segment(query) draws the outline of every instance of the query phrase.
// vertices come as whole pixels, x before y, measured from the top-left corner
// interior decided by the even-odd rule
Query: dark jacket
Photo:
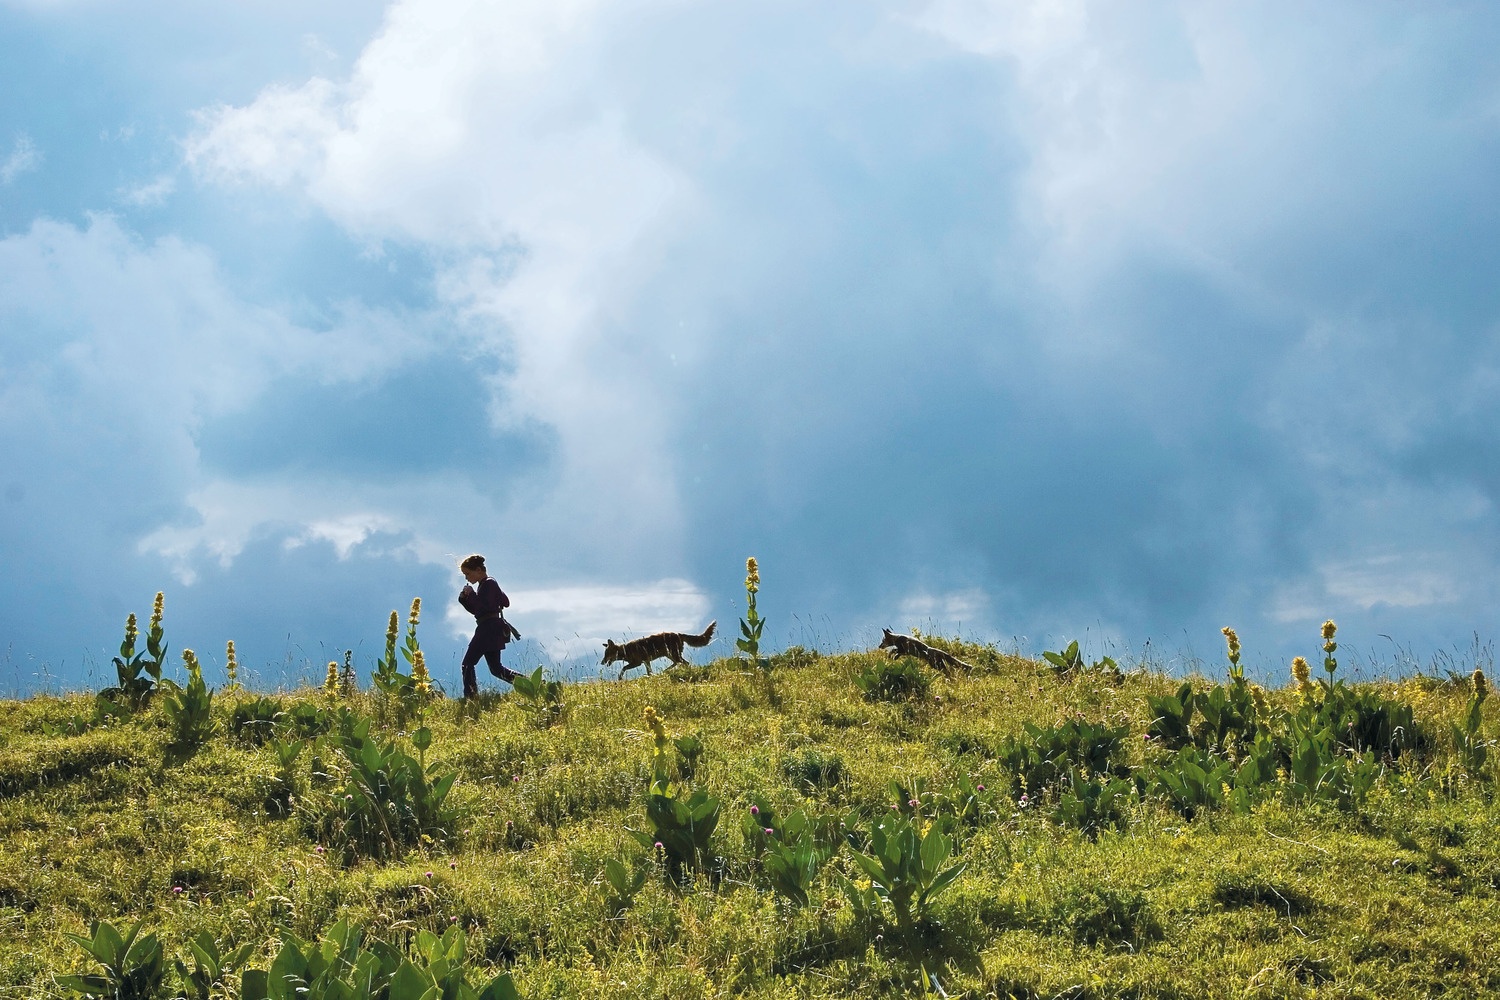
[[[509,642],[510,630],[500,616],[502,610],[510,605],[508,597],[493,578],[486,577],[477,587],[466,585],[460,593],[459,602],[467,611],[477,617],[475,638],[488,648],[502,648]]]

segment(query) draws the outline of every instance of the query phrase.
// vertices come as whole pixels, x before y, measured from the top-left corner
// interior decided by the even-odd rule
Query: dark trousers
[[[493,635],[486,634],[489,630],[480,628],[472,639],[462,661],[462,674],[465,699],[479,694],[475,668],[480,659],[484,659],[490,672],[498,678],[510,682],[515,676],[514,672],[503,666],[501,662],[501,653],[504,644],[496,645]]]

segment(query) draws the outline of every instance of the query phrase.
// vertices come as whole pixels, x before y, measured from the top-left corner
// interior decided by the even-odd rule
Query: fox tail
[[[687,645],[694,647],[701,647],[706,645],[711,641],[717,625],[716,620],[710,622],[704,632],[696,636],[685,636],[684,639]]]

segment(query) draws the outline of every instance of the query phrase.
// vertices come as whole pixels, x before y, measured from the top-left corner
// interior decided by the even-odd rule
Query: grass
[[[353,862],[313,838],[301,812],[317,802],[333,752],[313,746],[301,756],[289,814],[273,747],[235,738],[227,721],[238,694],[216,696],[217,729],[196,752],[181,753],[157,704],[133,719],[65,736],[60,726],[92,709],[87,694],[0,702],[0,997],[61,997],[53,976],[91,970],[69,934],[87,934],[92,921],[145,925],[177,956],[200,931],[266,959],[283,930],[314,939],[341,919],[365,925],[369,937],[406,946],[420,930],[466,929],[475,978],[509,968],[523,997],[904,997],[920,994],[925,971],[951,996],[1039,998],[1500,996],[1500,839],[1492,759],[1475,774],[1461,767],[1450,731],[1471,700],[1467,686],[1421,678],[1365,686],[1412,706],[1428,747],[1385,766],[1368,795],[1352,807],[1265,791],[1248,812],[1204,806],[1188,821],[1146,779],[1169,755],[1151,747],[1146,697],[1173,694],[1180,680],[1146,672],[1069,672],[979,646],[947,644],[977,670],[951,677],[929,672],[930,687],[873,699],[858,683],[884,660],[873,654],[778,657],[769,673],[722,661],[645,678],[567,686],[554,725],[513,696],[486,695],[475,708],[435,702],[422,719],[433,735],[424,761],[455,771],[453,841],[425,840],[386,860]],[[816,874],[804,908],[765,889],[740,822],[752,799],[866,823],[892,809],[891,781],[921,778],[935,790],[968,778],[989,788],[994,806],[956,838],[964,871],[909,929],[857,911],[837,882],[860,879],[847,848]],[[1043,729],[1078,718],[1128,729],[1123,768],[1142,779],[1124,809],[1124,827],[1083,832],[1053,819],[1054,790],[1017,801],[999,760],[1027,722]],[[673,885],[628,830],[643,828],[653,763],[642,712],[651,705],[671,735],[701,738],[692,780],[723,806],[714,844],[723,865],[686,887]],[[304,691],[275,698],[280,706],[341,704],[374,718],[379,738],[405,740],[375,697]],[[652,873],[624,908],[604,876],[610,858]],[[1295,707],[1291,689],[1267,693],[1272,707]],[[1495,724],[1485,702],[1481,734]]]

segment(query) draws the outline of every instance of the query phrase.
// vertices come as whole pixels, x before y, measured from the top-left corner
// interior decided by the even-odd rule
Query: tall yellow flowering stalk
[[[327,669],[323,686],[324,693],[330,700],[337,697],[339,690],[339,669],[337,661],[330,660],[327,665]]]
[[[1229,674],[1230,678],[1237,683],[1242,683],[1244,679],[1244,671],[1240,663],[1241,647],[1236,631],[1232,627],[1226,626],[1221,629],[1226,641],[1230,665]]]
[[[238,664],[234,640],[227,640],[226,645],[226,667],[227,689],[231,690],[238,689]]]
[[[425,656],[419,648],[415,653],[414,658],[412,677],[415,690],[419,696],[426,697],[431,695],[432,691],[431,679],[425,663]]]
[[[1337,627],[1334,621],[1330,619],[1325,621],[1321,628],[1323,643],[1322,647],[1325,653],[1324,668],[1328,675],[1328,681],[1331,685],[1335,673],[1337,669],[1337,662],[1333,655],[1337,648],[1335,638]]]
[[[669,741],[663,721],[656,712],[653,706],[648,705],[644,708],[643,719],[653,741],[651,768],[653,776],[653,788],[658,784],[664,787],[670,780],[671,761],[667,748]]]
[[[756,603],[760,582],[758,564],[753,556],[746,560],[747,576],[745,582],[747,598],[747,616],[741,620],[742,638],[736,640],[737,648],[747,655],[752,665],[769,670],[770,660],[760,656],[759,646],[766,620],[759,616]]]

